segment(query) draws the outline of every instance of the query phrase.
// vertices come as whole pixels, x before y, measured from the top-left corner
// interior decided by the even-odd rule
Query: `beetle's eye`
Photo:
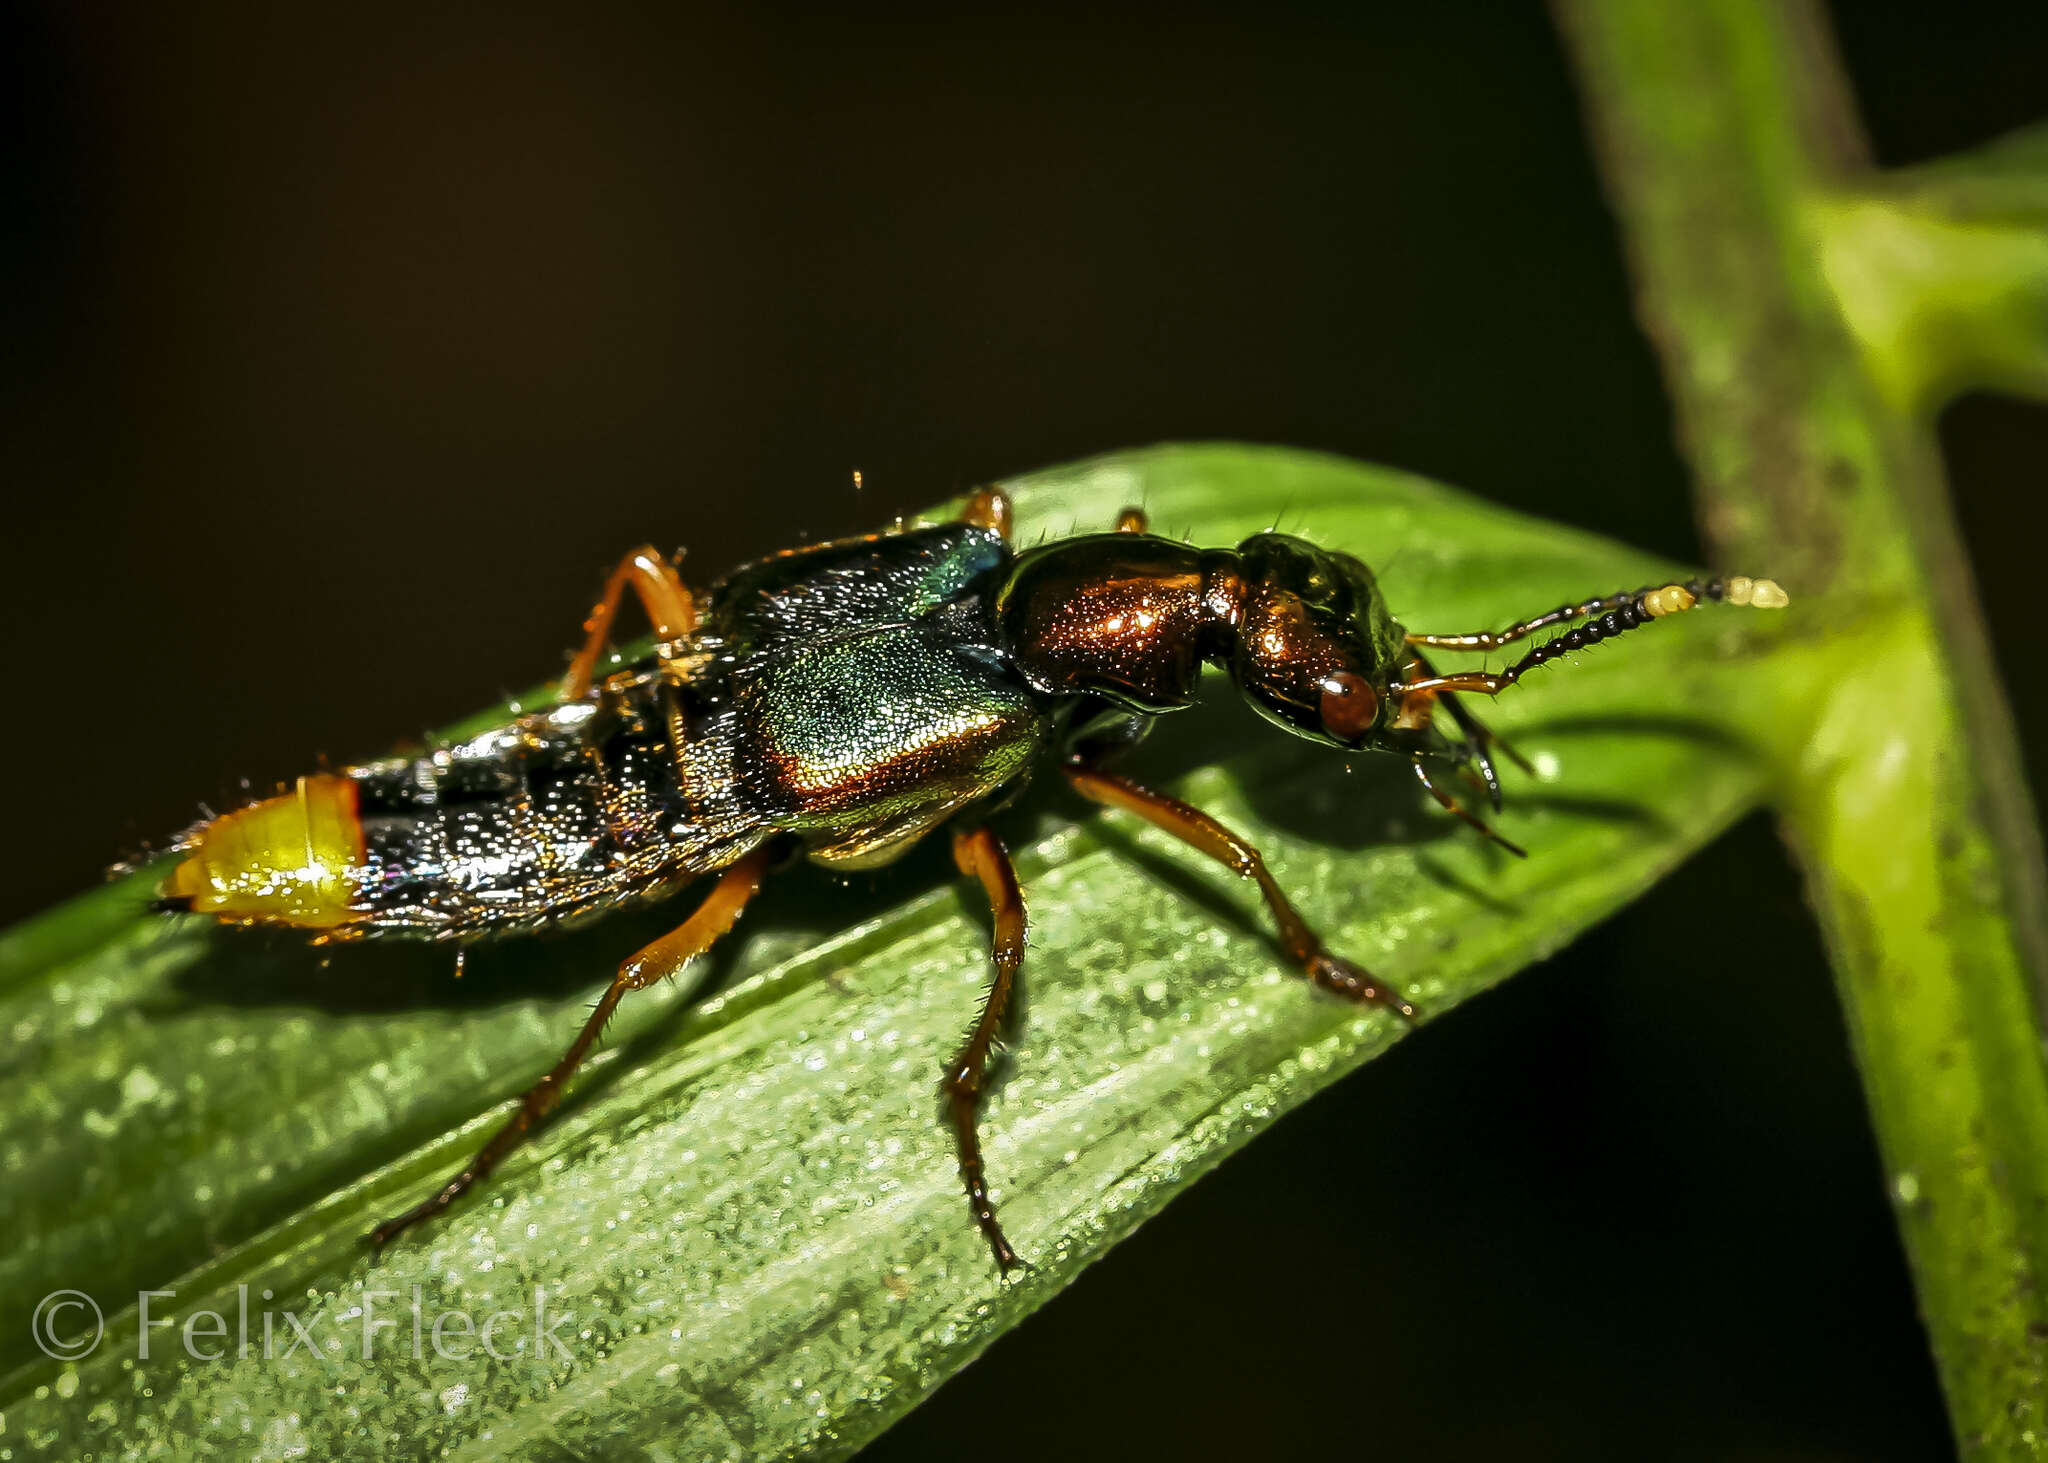
[[[1338,739],[1348,741],[1359,739],[1372,728],[1378,716],[1379,696],[1367,679],[1352,673],[1339,671],[1323,680],[1320,712],[1324,728]]]

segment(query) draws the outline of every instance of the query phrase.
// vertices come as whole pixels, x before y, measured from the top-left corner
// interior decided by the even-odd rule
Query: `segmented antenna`
[[[1603,613],[1539,645],[1501,672],[1472,672],[1428,677],[1394,686],[1396,692],[1470,692],[1492,695],[1516,683],[1524,673],[1560,657],[1602,642],[1663,616],[1691,610],[1703,602],[1722,602],[1765,609],[1783,608],[1790,602],[1787,593],[1773,580],[1735,576],[1652,586],[1576,606],[1566,606],[1497,634],[1409,637],[1411,644],[1465,648],[1491,648],[1529,634],[1532,629],[1598,610]]]

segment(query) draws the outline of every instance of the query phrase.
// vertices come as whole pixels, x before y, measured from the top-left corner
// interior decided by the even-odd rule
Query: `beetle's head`
[[[1358,558],[1279,533],[1262,533],[1244,541],[1236,552],[1241,565],[1236,632],[1227,663],[1239,691],[1262,716],[1294,734],[1350,750],[1372,744],[1390,719],[1390,682],[1401,659],[1402,631],[1389,615],[1371,571]]]

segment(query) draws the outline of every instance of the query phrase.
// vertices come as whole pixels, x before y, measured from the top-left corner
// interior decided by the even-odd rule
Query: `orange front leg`
[[[1138,815],[1239,875],[1256,883],[1278,928],[1281,945],[1298,970],[1316,985],[1355,1001],[1385,1006],[1413,1021],[1415,1008],[1385,982],[1329,951],[1274,880],[1258,850],[1206,813],[1181,800],[1153,791],[1127,778],[1072,763],[1063,770],[1071,786],[1089,800]]]

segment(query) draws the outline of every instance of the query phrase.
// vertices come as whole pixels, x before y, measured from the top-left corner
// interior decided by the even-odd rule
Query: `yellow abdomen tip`
[[[193,912],[225,918],[325,930],[355,919],[353,875],[365,866],[365,846],[355,782],[347,777],[325,774],[300,779],[295,790],[225,815],[204,826],[183,862],[172,871],[162,890],[167,897],[187,902]]]

